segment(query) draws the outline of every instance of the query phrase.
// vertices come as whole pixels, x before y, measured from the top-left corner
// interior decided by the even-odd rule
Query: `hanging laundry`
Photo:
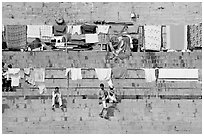
[[[14,75],[9,76],[11,77],[11,84],[12,88],[14,86],[19,86],[20,75],[18,74]]]
[[[85,34],[85,39],[86,43],[95,43],[99,42],[98,37],[98,35],[96,34]]]
[[[7,80],[11,79],[11,86],[19,86],[20,74],[19,76],[20,68],[8,68],[7,75],[6,73],[7,77]]]
[[[45,76],[45,68],[35,68],[34,71],[34,76],[35,82],[44,82]]]
[[[7,46],[8,48],[17,49],[24,48],[26,45],[27,38],[26,35],[26,25],[6,25],[6,34],[5,34]]]
[[[128,26],[128,30],[127,31],[130,35],[131,33],[134,34],[138,32],[138,27],[140,26],[136,26],[135,25],[131,26]]]
[[[198,24],[188,25],[188,49],[194,49],[196,47],[202,47],[202,23]]]
[[[95,34],[96,32],[96,30],[97,26],[95,25],[90,25],[84,24],[86,25],[82,25],[81,28],[82,34]]]
[[[53,32],[52,29],[53,31],[53,26],[49,25],[41,25],[40,27],[41,37],[52,37],[53,36]]]
[[[145,74],[145,78],[147,82],[151,82],[156,81],[155,70],[156,69],[144,69]]]
[[[111,68],[95,68],[95,71],[97,76],[99,80],[104,80],[109,81],[111,78]]]
[[[71,79],[73,80],[82,79],[81,70],[81,68],[66,68],[66,72],[65,75],[66,77],[68,73],[71,72]]]
[[[68,33],[72,34],[73,28],[73,26],[71,25],[67,25],[67,33]]]
[[[193,80],[198,81],[198,69],[159,69],[159,74],[158,78],[161,79],[163,79],[173,81],[180,81],[184,80],[187,81],[191,81]]]
[[[113,69],[112,67],[113,77],[114,78],[126,78],[127,74],[127,68],[125,67],[114,67]]]
[[[107,82],[110,88],[114,88],[114,86],[112,80],[113,79],[108,80]]]
[[[25,75],[26,73],[25,77],[26,75],[25,80],[30,84],[35,85],[35,71],[33,69],[29,68],[26,68],[24,69]],[[29,72],[29,74],[26,74],[27,73]]]
[[[97,34],[104,33],[102,34],[107,34],[109,31],[110,25],[97,25]]]
[[[82,34],[81,29],[81,25],[75,25],[74,27],[73,25],[72,34],[72,35],[77,34],[79,35]]]
[[[27,25],[27,37],[32,38],[40,38],[40,27],[42,26],[38,25]]]
[[[161,26],[156,26],[151,25],[147,26],[144,26],[144,35],[145,39],[144,40],[145,44],[144,47],[145,45],[145,50],[149,50],[160,51],[161,45]]]
[[[46,88],[45,83],[43,82],[36,82],[36,86],[37,86],[39,90],[39,94],[43,94],[44,93],[47,91]]]
[[[187,26],[185,25],[169,25],[171,26],[166,26],[166,35],[167,39],[166,40],[167,44],[166,48],[172,50],[186,50],[187,48]]]
[[[55,25],[53,26],[54,32],[54,36],[62,36],[67,33],[66,30],[67,30],[67,26],[65,25]]]
[[[22,80],[24,77],[24,70],[22,69],[20,69],[19,75]]]

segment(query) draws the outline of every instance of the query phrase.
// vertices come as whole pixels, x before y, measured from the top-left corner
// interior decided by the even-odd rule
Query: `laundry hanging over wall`
[[[188,47],[189,49],[193,49],[197,47],[202,47],[202,23],[197,24],[189,25],[188,26]]]
[[[145,44],[144,46],[145,50],[149,50],[160,51],[161,45],[161,26],[146,25],[148,26],[144,26],[144,37],[145,41],[144,44]]]
[[[167,43],[166,48],[170,50],[186,50],[187,48],[187,25],[168,25],[170,26],[166,26],[166,39],[167,37],[166,41]]]
[[[26,32],[27,34],[26,29],[26,25],[7,25],[6,28],[6,35],[5,33],[7,45],[8,48],[19,49],[26,46],[27,39]]]

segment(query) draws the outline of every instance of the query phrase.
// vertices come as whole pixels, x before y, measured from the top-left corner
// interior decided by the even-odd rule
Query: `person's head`
[[[59,87],[55,87],[55,93],[59,92]]]
[[[101,82],[100,87],[103,91],[104,89],[104,84],[102,83]]]
[[[8,68],[12,68],[12,65],[10,64],[9,63]]]

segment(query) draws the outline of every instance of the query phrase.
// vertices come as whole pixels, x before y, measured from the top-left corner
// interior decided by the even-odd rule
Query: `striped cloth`
[[[26,33],[26,25],[6,25],[6,38],[7,46],[8,48],[19,49],[26,46],[26,38],[27,40]]]
[[[52,30],[53,26],[49,25],[41,25],[40,27],[41,37],[52,37],[53,35],[53,30],[52,32],[53,28]]]
[[[202,23],[198,24],[190,25],[188,27],[188,48],[202,47]]]

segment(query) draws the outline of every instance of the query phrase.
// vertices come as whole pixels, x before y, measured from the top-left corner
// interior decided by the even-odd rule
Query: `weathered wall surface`
[[[87,2],[42,2],[37,3],[35,2],[13,2],[15,3],[7,2],[2,2],[2,20],[3,24],[45,24],[45,23],[49,24],[53,24],[56,16],[63,16],[67,23],[72,23],[90,21],[98,20],[115,21],[131,21],[130,17],[130,13],[134,12],[140,16],[136,23],[141,25],[148,24],[189,24],[202,22],[202,2],[162,2],[116,2],[93,2],[95,3]]]
[[[37,89],[27,84],[21,79],[20,86],[16,92],[3,92],[2,107],[2,132],[5,133],[100,133],[196,133],[202,133],[202,84],[199,82],[160,82],[157,84],[154,82],[148,84],[145,80],[143,70],[133,70],[140,68],[152,68],[157,63],[159,67],[166,68],[195,68],[199,69],[199,81],[202,81],[202,52],[182,53],[133,53],[129,60],[124,61],[119,64],[112,61],[108,61],[106,52],[54,52],[2,52],[2,61],[19,68],[34,67],[42,67],[46,68],[46,77],[45,82],[47,87],[47,92],[40,96]],[[149,24],[187,24],[198,23],[202,21],[202,3],[148,3],[144,2],[130,3],[110,3],[106,2],[100,3],[67,3],[63,2],[45,3],[36,3],[14,2],[16,3],[2,2],[2,22],[4,25],[11,24],[54,24],[54,20],[56,16],[63,16],[66,22],[73,23],[98,20],[115,21],[130,21],[130,13],[134,11],[139,17],[135,23],[140,25]],[[99,106],[96,95],[100,81],[96,78],[93,70],[88,69],[102,67],[113,66],[123,65],[128,68],[128,75],[126,79],[112,79],[117,90],[117,94],[122,98],[121,102],[116,106],[120,111],[114,110],[110,108],[110,113],[114,114],[110,121],[101,119],[98,115],[102,107]],[[54,113],[51,109],[51,93],[55,86],[61,86],[60,90],[62,91],[64,103],[67,107],[63,113],[59,108]],[[69,80],[69,85],[65,75],[65,70],[57,68],[64,68],[66,67],[76,67],[85,68],[88,70],[82,70],[82,75],[84,79],[76,81]]]
[[[31,52],[3,52],[2,59],[7,64],[11,64],[15,67],[25,68],[30,66],[35,67],[42,67],[46,68],[46,77],[45,82],[47,87],[47,92],[41,96],[36,89],[29,85],[22,80],[19,88],[17,88],[17,92],[3,92],[3,125],[2,129],[3,133],[202,133],[202,84],[199,82],[159,82],[157,85],[155,82],[149,83],[145,81],[143,70],[137,68],[152,68],[156,62],[162,67],[167,68],[195,68],[199,69],[199,81],[202,81],[202,56],[201,52],[182,53],[133,53],[131,58],[119,64],[128,67],[128,75],[126,79],[113,79],[113,82],[121,99],[121,103],[117,106],[120,111],[109,109],[114,115],[110,121],[102,119],[98,116],[101,108],[98,104],[97,98],[98,86],[101,82],[97,78],[93,69],[91,68],[108,66],[107,63],[112,64],[109,66],[117,66],[114,62],[106,60],[107,52]],[[51,93],[55,86],[60,86],[63,95],[64,103],[67,107],[64,113],[58,109],[54,112],[51,109]],[[66,69],[57,69],[67,67],[83,67],[82,73],[83,79],[75,81],[69,79],[69,85],[67,79],[64,75]]]
[[[50,99],[35,100],[31,99],[24,100],[22,97],[18,99],[7,99],[3,100],[3,114],[2,119],[3,123],[2,130],[3,133],[25,133],[37,133],[35,134],[50,133],[110,133],[108,134],[114,133],[118,134],[120,133],[124,134],[139,133],[179,133],[189,133],[193,134],[202,133],[202,100],[167,100],[153,99],[131,100],[123,100],[117,106],[120,112],[116,110],[111,113],[115,115],[109,120],[111,121],[100,118],[98,115],[101,109],[102,108],[98,105],[98,101],[93,99],[75,99],[73,102],[73,98],[63,98],[67,100],[67,110],[63,113],[59,108],[55,112],[50,109],[51,101]]]

